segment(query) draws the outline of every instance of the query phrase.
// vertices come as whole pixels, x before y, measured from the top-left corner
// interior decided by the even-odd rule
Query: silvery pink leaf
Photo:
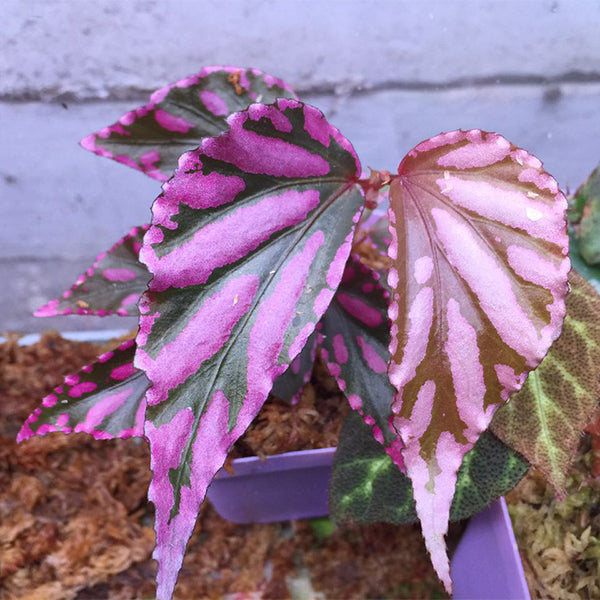
[[[389,426],[395,390],[389,381],[387,371],[390,335],[387,315],[389,294],[380,284],[378,274],[361,263],[358,257],[352,255],[347,264],[342,281],[326,313],[318,325],[320,352],[330,371],[363,421],[348,417],[342,430],[333,468],[330,505],[334,518],[362,523],[386,522],[407,523],[417,520],[411,483],[404,473],[401,453],[402,443]],[[486,431],[466,456],[459,471],[450,519],[464,519],[481,510],[514,487],[528,469],[528,463]]]
[[[145,408],[145,394],[149,383],[144,373],[133,366],[135,344],[132,339],[120,345],[117,349],[100,355],[95,363],[85,366],[76,374],[66,376],[63,383],[42,400],[42,405],[29,416],[18,435],[17,441],[22,441],[36,435],[43,435],[50,432],[59,431],[64,433],[79,432],[89,433],[97,439],[124,438],[143,435]]]
[[[182,156],[176,174],[153,205],[153,221],[139,256],[154,276],[140,303],[140,329],[135,363],[151,380],[145,430],[151,446],[153,478],[148,495],[156,507],[158,598],[170,598],[188,539],[195,524],[197,512],[212,477],[223,464],[228,450],[257,414],[277,378],[299,354],[330,303],[342,277],[364,201],[358,179],[361,169],[351,145],[316,109],[293,100],[282,99],[271,105],[254,105],[228,119],[229,130],[221,136],[204,140],[199,149]]]
[[[447,589],[452,590],[444,539],[458,471],[464,457],[490,423],[496,408],[522,386],[528,372],[536,368],[560,332],[565,311],[569,263],[565,215],[567,204],[554,179],[544,171],[540,161],[498,135],[474,130],[445,133],[421,143],[405,157],[390,185],[390,257],[393,262],[388,281],[392,290],[389,316],[392,321],[390,379],[397,392],[392,408],[394,428],[405,446],[401,455],[413,485],[417,511],[434,566]]]
[[[114,124],[84,138],[81,142],[83,148],[141,171],[158,181],[166,181],[172,174],[182,153],[197,147],[204,137],[214,136],[226,130],[226,119],[230,114],[244,109],[254,102],[269,103],[280,97],[296,98],[295,94],[285,83],[278,79],[254,69],[216,66],[203,68],[200,72],[154,92],[149,103],[125,114]]]
[[[38,317],[47,317],[70,314],[104,316],[114,314],[122,316],[134,316],[138,314],[137,303],[142,292],[146,289],[150,276],[146,267],[140,262],[138,257],[144,234],[150,225],[131,228],[128,234],[118,241],[106,252],[101,253],[91,267],[76,280],[75,284],[60,297],[51,301],[35,311],[34,315]]]

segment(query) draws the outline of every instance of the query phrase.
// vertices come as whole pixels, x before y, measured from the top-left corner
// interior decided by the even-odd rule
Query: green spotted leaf
[[[330,491],[330,508],[335,521],[351,521],[362,524],[385,522],[397,524],[413,523],[418,520],[414,505],[412,484],[386,452],[382,445],[375,441],[368,425],[355,413],[350,413],[344,422],[337,451],[334,460]],[[501,442],[489,432],[485,432],[479,439],[472,450],[466,454],[458,474],[456,490],[450,513],[451,521],[465,519],[480,511],[513,488],[527,472],[529,465],[521,456]]]
[[[178,170],[154,204],[152,222],[139,257],[154,276],[140,301],[140,328],[135,363],[150,378],[145,433],[150,442],[153,477],[148,496],[156,506],[157,543],[154,556],[158,562],[158,598],[169,598],[207,486],[226,458],[227,452],[259,411],[278,376],[284,372],[306,344],[339,285],[365,201],[359,181],[360,166],[351,145],[317,110],[294,100],[281,99],[271,105],[256,104],[228,118],[229,129],[219,137],[205,139],[198,149],[181,157]]]
[[[590,420],[600,397],[600,297],[593,287],[573,270],[570,276],[571,291],[566,301],[567,311],[561,336],[554,344],[540,366],[530,374],[523,388],[512,396],[509,402],[498,410],[492,422],[492,431],[503,441],[522,455],[545,475],[560,497],[564,497],[567,473],[581,438],[581,432]]]
[[[414,505],[411,482],[396,465],[383,446],[374,438],[371,427],[365,423],[359,414],[353,411],[346,417],[341,431],[337,450],[335,454],[329,493],[329,505],[332,518],[339,522],[348,520],[363,524],[386,522],[398,524],[415,522],[417,518]]]
[[[197,147],[204,137],[215,136],[227,129],[226,119],[230,114],[244,109],[254,102],[269,103],[280,97],[296,98],[294,92],[282,81],[257,70],[232,67],[205,67],[200,72],[154,92],[149,103],[125,114],[114,124],[84,138],[81,142],[83,148],[136,169],[157,180],[166,181],[176,168],[179,157],[185,152]]]

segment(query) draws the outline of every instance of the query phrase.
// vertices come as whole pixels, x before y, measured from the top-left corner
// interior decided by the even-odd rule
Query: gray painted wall
[[[430,1],[426,2],[333,0],[196,1],[85,0],[4,0],[0,50],[0,119],[3,135],[0,150],[0,276],[1,330],[37,331],[51,326],[65,330],[134,325],[130,319],[78,317],[38,320],[28,316],[37,306],[64,291],[85,268],[132,225],[149,221],[151,200],[160,192],[158,183],[130,169],[86,152],[76,144],[85,135],[115,121],[120,114],[144,101],[151,90],[193,73],[206,64],[253,66],[286,79],[305,100],[318,106],[354,144],[364,165],[393,170],[405,153],[419,141],[444,130],[474,127],[497,131],[539,156],[564,189],[576,187],[600,159],[600,0]]]

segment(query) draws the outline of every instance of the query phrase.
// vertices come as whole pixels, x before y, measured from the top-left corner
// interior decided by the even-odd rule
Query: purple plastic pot
[[[296,452],[272,456],[264,460],[254,457],[233,460],[234,476],[222,469],[208,489],[208,498],[222,517],[237,523],[272,522],[328,515],[328,490],[335,448]],[[455,600],[531,600],[506,505],[503,497],[481,513],[471,518],[452,560],[452,572]]]

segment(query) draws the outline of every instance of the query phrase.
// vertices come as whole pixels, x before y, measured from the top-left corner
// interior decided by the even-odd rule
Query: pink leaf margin
[[[154,164],[159,158],[158,150],[151,150],[141,157],[139,164],[128,155],[116,155],[102,146],[102,139],[106,139],[113,133],[125,136],[130,135],[125,127],[156,109],[156,119],[162,127],[176,131],[187,131],[193,126],[170,114],[157,108],[174,88],[186,88],[195,85],[203,78],[213,73],[222,72],[233,74],[240,74],[238,85],[250,95],[254,101],[260,101],[255,93],[251,92],[246,73],[250,72],[254,75],[262,77],[268,87],[277,86],[295,95],[292,89],[280,79],[257,70],[230,66],[206,66],[199,72],[153,92],[150,98],[150,102],[121,116],[117,122],[83,138],[80,142],[81,147],[99,156],[109,158],[142,172],[152,178],[162,182],[169,180],[172,175],[161,172]],[[206,89],[201,95],[201,100],[214,115],[224,116],[220,97]]]
[[[75,292],[81,291],[88,280],[98,274],[102,269],[101,265],[108,255],[112,254],[116,249],[130,239],[135,237],[148,230],[151,225],[145,224],[138,227],[133,227],[124,237],[119,240],[108,250],[99,254],[90,268],[78,277],[75,283],[58,298],[51,300],[32,313],[36,317],[44,318],[57,316],[78,315],[97,316],[102,317],[114,314],[121,316],[129,316],[127,305],[138,302],[139,296],[125,298],[120,307],[115,310],[111,309],[91,309],[80,306],[76,307],[70,306],[60,307],[61,302],[69,300]],[[113,268],[112,273],[106,273],[108,278],[112,277],[114,281],[125,281],[138,276],[132,271],[117,273]],[[137,252],[141,247],[140,243]]]
[[[127,340],[121,344],[114,350],[100,355],[97,362],[83,367],[78,373],[65,376],[62,384],[54,388],[53,392],[42,399],[42,406],[35,409],[26,420],[17,436],[16,441],[20,443],[35,436],[41,436],[54,432],[61,432],[65,434],[82,432],[90,434],[96,439],[112,439],[116,438],[125,439],[132,437],[144,437],[144,424],[146,405],[146,400],[142,399],[136,412],[135,422],[132,427],[124,428],[116,436],[106,431],[97,428],[97,424],[117,410],[127,401],[133,392],[132,389],[113,393],[99,400],[88,412],[84,421],[69,425],[70,417],[65,407],[66,412],[58,417],[55,424],[45,423],[34,431],[31,426],[38,421],[44,409],[55,407],[58,401],[58,396],[66,394],[75,399],[96,390],[98,385],[89,381],[80,382],[80,374],[90,375],[97,364],[107,362],[118,353],[130,349],[135,344],[134,340]],[[119,366],[113,373],[113,379],[117,382],[126,378],[134,371],[132,363],[126,363]]]

